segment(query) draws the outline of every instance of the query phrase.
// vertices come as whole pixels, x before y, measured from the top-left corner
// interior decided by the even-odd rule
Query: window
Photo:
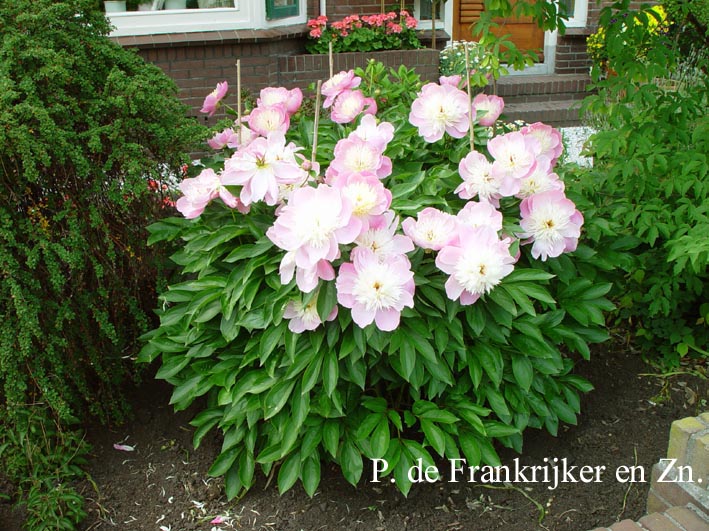
[[[417,13],[419,20],[424,20],[428,21],[432,20],[433,0],[419,0]],[[436,5],[436,20],[442,20],[442,11],[443,1],[438,1]]]
[[[183,7],[174,7],[173,0],[152,0],[151,9],[107,14],[114,29],[110,35],[115,37],[163,34],[252,29],[267,29],[280,26],[306,23],[304,0],[186,0],[182,0]]]
[[[559,4],[564,7],[569,18],[566,22],[566,27],[585,27],[587,22],[588,8],[588,4],[587,0],[559,0]]]
[[[429,30],[432,29],[433,1],[431,0],[414,0],[414,15],[419,21],[419,29]],[[446,10],[445,6],[446,2],[445,0],[436,1],[436,27],[441,30],[444,26],[444,23],[448,24],[446,18],[451,9]]]
[[[298,14],[298,0],[266,0],[266,17],[268,20],[284,18],[284,17],[293,16]]]

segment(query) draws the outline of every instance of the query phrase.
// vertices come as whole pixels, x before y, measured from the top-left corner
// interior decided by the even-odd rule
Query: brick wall
[[[334,55],[333,68],[335,73],[344,70],[348,70],[358,67],[365,67],[369,59],[373,58],[392,68],[397,68],[401,65],[405,65],[409,68],[414,68],[423,80],[430,81],[438,80],[439,74],[439,52],[429,49],[421,49],[419,50],[402,50],[362,53],[340,53]],[[326,55],[306,55],[283,56],[279,58],[279,73],[278,84],[289,87],[298,86],[305,89],[311,83],[329,78],[329,61]]]

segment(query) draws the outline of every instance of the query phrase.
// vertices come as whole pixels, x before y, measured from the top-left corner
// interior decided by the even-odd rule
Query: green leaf
[[[361,454],[351,441],[345,441],[341,448],[341,451],[339,461],[344,476],[347,481],[354,486],[356,486],[362,474],[363,468],[363,462]]]
[[[411,377],[416,365],[416,355],[414,346],[409,342],[408,338],[404,338],[403,342],[402,342],[399,355],[402,371],[402,375],[406,381],[410,381]]]
[[[305,459],[302,465],[301,478],[305,492],[309,497],[313,497],[319,485],[321,477],[321,467],[319,455],[313,454]]]
[[[246,259],[252,259],[265,253],[273,247],[273,243],[266,237],[262,238],[254,244],[247,244],[239,246],[226,257],[223,260],[224,262],[231,263]]]
[[[228,471],[239,455],[241,451],[241,447],[235,447],[221,453],[217,458],[208,471],[208,475],[215,477],[223,475]]]
[[[421,423],[421,427],[428,442],[440,456],[443,456],[445,451],[445,437],[443,432],[437,425],[430,421],[422,418]]]
[[[332,312],[337,302],[337,291],[335,281],[330,281],[328,282],[321,282],[321,286],[317,296],[317,311],[320,318],[321,322],[325,323]]]
[[[281,465],[278,475],[278,488],[281,495],[290,489],[294,485],[301,473],[301,459],[300,452],[295,452],[288,457]]]
[[[419,415],[419,418],[428,420],[433,422],[445,424],[453,424],[459,421],[458,417],[448,411],[441,409],[429,409],[423,412]]]
[[[239,477],[239,467],[235,464],[230,467],[225,477],[225,490],[228,500],[231,500],[238,496],[241,491],[244,487]]]
[[[479,304],[465,307],[465,313],[467,322],[473,331],[475,336],[480,336],[485,328],[486,318],[484,309]]]
[[[323,361],[323,353],[315,354],[314,359],[309,364],[303,375],[302,382],[302,392],[304,393],[310,391],[317,383],[321,376],[321,368]]]
[[[331,396],[335,388],[336,388],[339,376],[339,362],[336,355],[333,351],[329,351],[324,355],[323,380],[323,386],[328,396]]]
[[[565,402],[559,397],[554,397],[550,403],[551,408],[558,417],[561,420],[569,424],[576,425],[577,421],[576,415],[572,408]]]
[[[295,385],[295,381],[282,380],[275,385],[268,393],[264,401],[264,419],[266,420],[273,417],[275,415],[282,409],[287,402]]]
[[[493,388],[487,387],[485,391],[488,402],[493,411],[504,421],[511,420],[511,415],[506,403],[501,393]]]
[[[534,370],[531,361],[526,356],[514,354],[512,357],[512,369],[515,380],[521,388],[527,391],[530,389],[534,376]]]
[[[390,439],[389,421],[386,415],[381,415],[380,419],[371,435],[370,444],[373,458],[380,458],[384,456],[388,450]]]
[[[504,362],[499,349],[479,340],[471,349],[473,354],[487,374],[495,387],[499,387],[503,376]]]
[[[282,322],[279,326],[272,326],[266,329],[261,335],[259,350],[260,359],[263,364],[266,361],[275,348],[279,345],[285,333],[286,323]]]
[[[329,419],[324,422],[322,433],[322,441],[325,449],[332,457],[336,457],[338,451],[340,439],[340,424],[338,421]]]
[[[156,379],[168,379],[179,373],[190,362],[190,358],[186,355],[182,356],[172,356],[167,359],[158,370],[155,376]]]
[[[255,461],[253,455],[249,451],[245,451],[240,454],[238,467],[239,471],[239,479],[246,489],[250,488],[253,483],[255,468]]]

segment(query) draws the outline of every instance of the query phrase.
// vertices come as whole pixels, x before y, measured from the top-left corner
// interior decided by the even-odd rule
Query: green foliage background
[[[616,266],[612,275],[615,286],[614,296],[618,304],[617,322],[629,331],[647,359],[668,366],[678,365],[682,356],[709,357],[709,287],[707,230],[709,222],[709,58],[698,40],[694,50],[687,48],[686,32],[696,33],[697,25],[688,23],[687,5],[676,3],[669,32],[650,34],[644,30],[653,14],[648,7],[633,11],[626,0],[607,7],[601,12],[601,24],[604,28],[609,68],[618,74],[608,76],[596,65],[592,71],[598,92],[585,100],[584,109],[602,127],[589,143],[589,154],[594,157],[594,168],[581,175],[579,181],[590,204],[587,208],[595,221],[587,225],[588,234],[597,247],[612,251],[607,260]],[[640,46],[645,51],[640,59],[636,51]]]

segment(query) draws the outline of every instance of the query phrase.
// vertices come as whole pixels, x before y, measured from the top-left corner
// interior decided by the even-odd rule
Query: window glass
[[[267,19],[275,19],[298,15],[299,11],[298,0],[266,0],[266,13]]]

